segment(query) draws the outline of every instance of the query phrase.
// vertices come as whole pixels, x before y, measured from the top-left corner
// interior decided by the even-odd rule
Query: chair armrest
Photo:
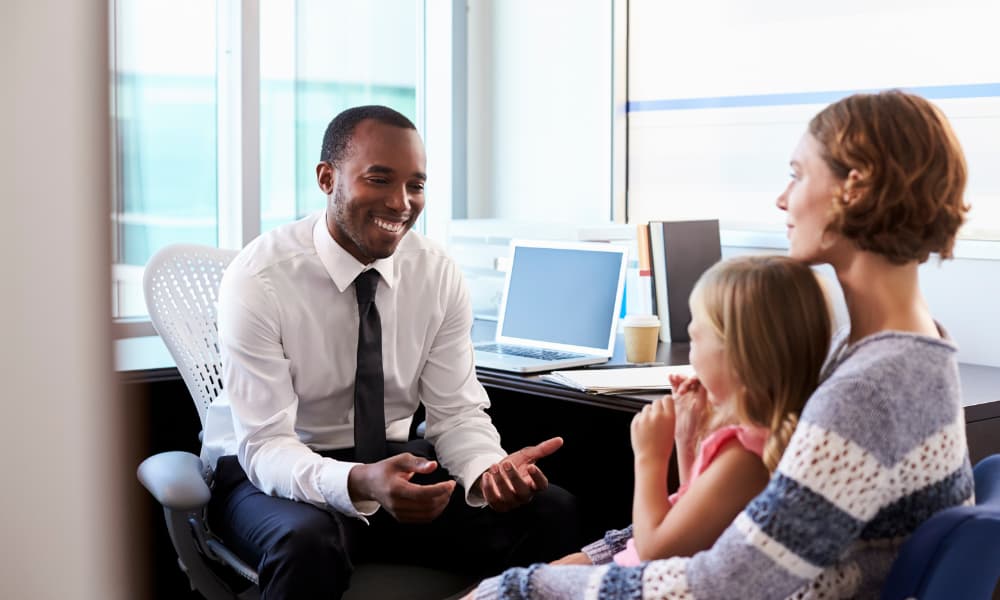
[[[210,490],[202,475],[203,464],[199,457],[187,452],[171,451],[154,455],[144,460],[137,469],[137,477],[143,485],[163,507],[176,511],[185,512],[199,510],[207,504],[210,498]]]

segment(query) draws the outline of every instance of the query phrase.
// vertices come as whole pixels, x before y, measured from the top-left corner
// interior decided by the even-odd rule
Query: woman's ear
[[[841,200],[844,204],[848,205],[853,203],[859,199],[861,195],[861,184],[863,177],[861,173],[856,169],[851,169],[847,177],[843,188],[843,192]]]

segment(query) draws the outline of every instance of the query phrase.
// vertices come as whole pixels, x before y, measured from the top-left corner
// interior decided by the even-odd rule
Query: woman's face
[[[784,192],[777,199],[777,207],[787,212],[786,222],[790,256],[810,264],[830,262],[833,249],[844,239],[838,233],[826,231],[831,219],[831,209],[842,183],[832,172],[822,157],[820,143],[808,132],[802,136],[792,155],[790,181]]]
[[[691,306],[692,320],[688,328],[690,341],[689,360],[693,369],[708,393],[708,398],[714,407],[720,407],[727,399],[732,398],[739,386],[726,355],[724,344],[700,307]]]

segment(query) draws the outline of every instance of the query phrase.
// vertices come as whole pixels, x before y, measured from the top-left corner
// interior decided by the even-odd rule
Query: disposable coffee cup
[[[627,361],[633,363],[650,363],[655,361],[660,327],[660,319],[654,315],[630,315],[625,316],[623,321],[626,355]]]

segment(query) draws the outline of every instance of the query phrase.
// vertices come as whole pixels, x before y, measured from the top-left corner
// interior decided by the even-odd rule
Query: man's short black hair
[[[406,117],[395,110],[385,106],[377,105],[367,105],[347,109],[340,113],[329,123],[324,136],[321,152],[320,161],[330,163],[335,167],[339,167],[341,161],[345,158],[355,127],[363,120],[372,119],[383,124],[406,129],[416,129],[415,125]]]

